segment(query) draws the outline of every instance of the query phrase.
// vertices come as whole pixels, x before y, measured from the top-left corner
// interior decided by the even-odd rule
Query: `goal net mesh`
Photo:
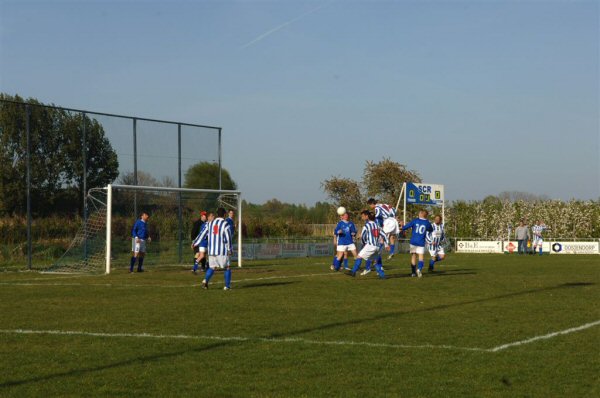
[[[69,247],[59,260],[46,269],[47,272],[71,272],[102,273],[106,272],[107,244],[106,232],[108,227],[110,234],[110,270],[128,269],[131,257],[132,243],[131,233],[133,225],[140,217],[142,212],[148,213],[149,217],[147,224],[150,238],[146,243],[146,253],[144,263],[145,269],[169,266],[192,267],[194,254],[190,246],[193,239],[192,230],[194,222],[199,219],[201,211],[216,213],[219,207],[235,211],[235,229],[233,250],[236,251],[239,205],[239,193],[230,191],[216,191],[153,187],[112,186],[112,195],[107,195],[108,189],[91,189],[86,197],[87,216]],[[107,208],[111,208],[111,217],[107,217]]]

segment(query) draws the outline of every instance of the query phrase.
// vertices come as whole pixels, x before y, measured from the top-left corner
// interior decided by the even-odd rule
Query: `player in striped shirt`
[[[369,260],[377,259],[376,266],[376,270],[380,278],[386,278],[382,268],[381,255],[381,244],[383,244],[388,250],[389,248],[387,236],[375,222],[375,215],[371,212],[367,210],[361,211],[361,218],[365,223],[365,224],[361,232],[361,240],[363,244],[363,247],[356,258],[354,266],[350,273],[354,277],[361,266],[362,259]]]
[[[380,204],[375,198],[370,198],[367,203],[375,215],[375,221],[377,224],[387,236],[390,243],[390,246],[388,259],[391,259],[395,253],[395,248],[396,238],[399,232],[399,225],[396,219],[396,209],[388,204]]]
[[[214,220],[214,214],[211,212],[207,213],[203,211],[205,221],[201,226],[198,234],[192,243],[192,249],[197,250],[196,256],[193,269],[193,272],[196,273],[198,268],[198,264],[202,264],[202,271],[206,271],[206,253],[208,245],[208,234],[205,235],[202,241],[196,243],[196,238],[205,230],[208,228],[208,223]]]
[[[537,220],[535,224],[532,228],[533,239],[532,246],[533,250],[533,254],[535,254],[537,246],[538,248],[539,246],[539,255],[542,255],[542,248],[543,240],[542,233],[549,228],[541,221]]]
[[[431,258],[429,262],[429,271],[433,271],[435,262],[442,261],[445,257],[445,253],[444,249],[442,245],[445,240],[444,228],[444,224],[442,223],[442,219],[440,215],[436,215],[434,218],[434,223],[431,225],[433,230],[426,233],[426,241],[428,250],[430,254]]]
[[[217,217],[212,221],[207,223],[207,227],[203,230],[194,242],[196,246],[203,240],[205,236],[208,236],[208,245],[207,247],[209,268],[206,270],[205,278],[202,282],[202,287],[207,290],[210,279],[217,268],[225,269],[224,273],[225,285],[224,290],[229,290],[231,281],[231,270],[229,264],[229,259],[232,249],[231,243],[232,239],[231,232],[228,222],[223,218],[226,213],[224,208],[217,209]]]

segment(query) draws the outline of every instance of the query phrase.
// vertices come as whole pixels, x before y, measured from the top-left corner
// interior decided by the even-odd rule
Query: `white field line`
[[[198,340],[221,341],[243,341],[273,343],[296,343],[316,345],[343,346],[357,346],[392,349],[436,349],[485,352],[489,350],[478,348],[453,346],[449,345],[434,345],[430,344],[416,345],[393,344],[349,341],[326,341],[312,340],[300,338],[274,338],[254,337],[232,336],[227,337],[219,336],[193,335],[168,335],[144,333],[112,333],[96,332],[74,331],[50,330],[37,330],[16,329],[12,330],[0,330],[1,334],[39,335],[85,336],[111,338],[139,338],[162,339]]]
[[[149,284],[132,284],[126,283],[122,284],[100,283],[41,283],[19,282],[5,282],[0,284],[2,286],[96,286],[125,288],[132,287],[172,288],[184,288],[197,287],[199,286],[199,282],[192,284],[169,285]],[[257,278],[241,279],[237,280],[232,278],[232,283],[238,283],[258,281],[281,279],[302,278],[307,277],[330,276],[338,274],[336,273],[315,273],[313,274],[290,275],[286,276],[277,276]],[[223,281],[216,281],[209,284],[216,285],[223,284]]]
[[[298,343],[316,345],[343,346],[356,346],[380,348],[401,349],[433,349],[468,351],[479,352],[487,352],[491,353],[501,351],[511,347],[528,344],[540,340],[547,339],[587,329],[600,324],[600,320],[589,323],[577,327],[571,328],[524,340],[505,344],[491,348],[466,347],[447,345],[435,345],[431,344],[413,345],[379,343],[348,341],[326,341],[312,340],[300,338],[274,338],[254,337],[232,336],[227,337],[219,336],[195,335],[185,335],[181,334],[171,335],[144,333],[117,333],[74,331],[50,330],[5,329],[0,331],[0,333],[5,334],[33,335],[40,334],[72,336],[84,336],[114,338],[140,338],[163,339],[200,340],[225,341],[249,341],[273,343]]]
[[[531,343],[539,340],[550,339],[557,336],[564,335],[583,330],[596,326],[600,325],[600,320],[588,323],[580,326],[567,329],[551,333],[545,335],[537,336],[527,339],[515,342],[505,344],[497,346],[487,350],[493,352],[497,352],[511,347],[518,346]]]

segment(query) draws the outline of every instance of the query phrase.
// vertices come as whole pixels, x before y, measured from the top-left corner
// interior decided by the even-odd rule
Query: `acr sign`
[[[551,242],[551,254],[600,254],[599,242],[561,242]]]
[[[442,206],[444,199],[444,185],[436,184],[412,183],[406,183],[406,202],[413,204],[424,204]]]

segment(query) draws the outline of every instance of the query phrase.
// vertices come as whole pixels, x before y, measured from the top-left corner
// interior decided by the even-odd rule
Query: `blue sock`
[[[208,283],[214,273],[214,269],[209,267],[206,272],[205,277],[206,282]]]
[[[346,269],[348,268],[348,260],[346,257],[343,262],[345,270]]]
[[[334,268],[337,272],[338,271],[341,265],[341,264],[338,258],[336,257],[333,262]]]
[[[424,265],[424,261],[418,261],[418,269],[421,270],[422,270]]]
[[[193,270],[193,272],[196,272],[197,270],[199,265],[198,264],[197,259],[194,259]]]
[[[134,272],[133,271],[135,265],[136,259],[136,257],[131,257],[130,264],[130,272]]]
[[[376,270],[380,278],[385,278],[385,275],[383,270],[382,269],[382,264],[378,263],[377,265],[376,263]]]
[[[540,247],[539,250],[539,255],[542,255],[542,247]]]
[[[395,244],[391,244],[390,247],[390,255],[393,255],[395,251]]]
[[[371,270],[371,266],[372,260],[366,260],[365,267],[366,265],[366,270]]]
[[[416,266],[411,264],[411,270],[412,274],[416,274]]]
[[[224,272],[225,287],[230,288],[231,278],[231,269],[229,268],[227,268]]]
[[[434,269],[435,260],[434,259],[430,259],[429,265],[429,269],[432,270]]]
[[[353,274],[357,272],[360,267],[362,260],[363,259],[356,259],[353,267],[351,271]]]
[[[376,261],[376,267],[377,265],[381,266],[382,264],[382,258],[383,257],[379,256]]]
[[[141,267],[143,266],[144,258],[145,257],[139,257],[138,264],[138,266],[137,270],[140,271],[144,268]]]
[[[337,254],[336,257],[335,255],[332,262],[333,263],[331,264],[335,266],[335,262],[337,258]]]

